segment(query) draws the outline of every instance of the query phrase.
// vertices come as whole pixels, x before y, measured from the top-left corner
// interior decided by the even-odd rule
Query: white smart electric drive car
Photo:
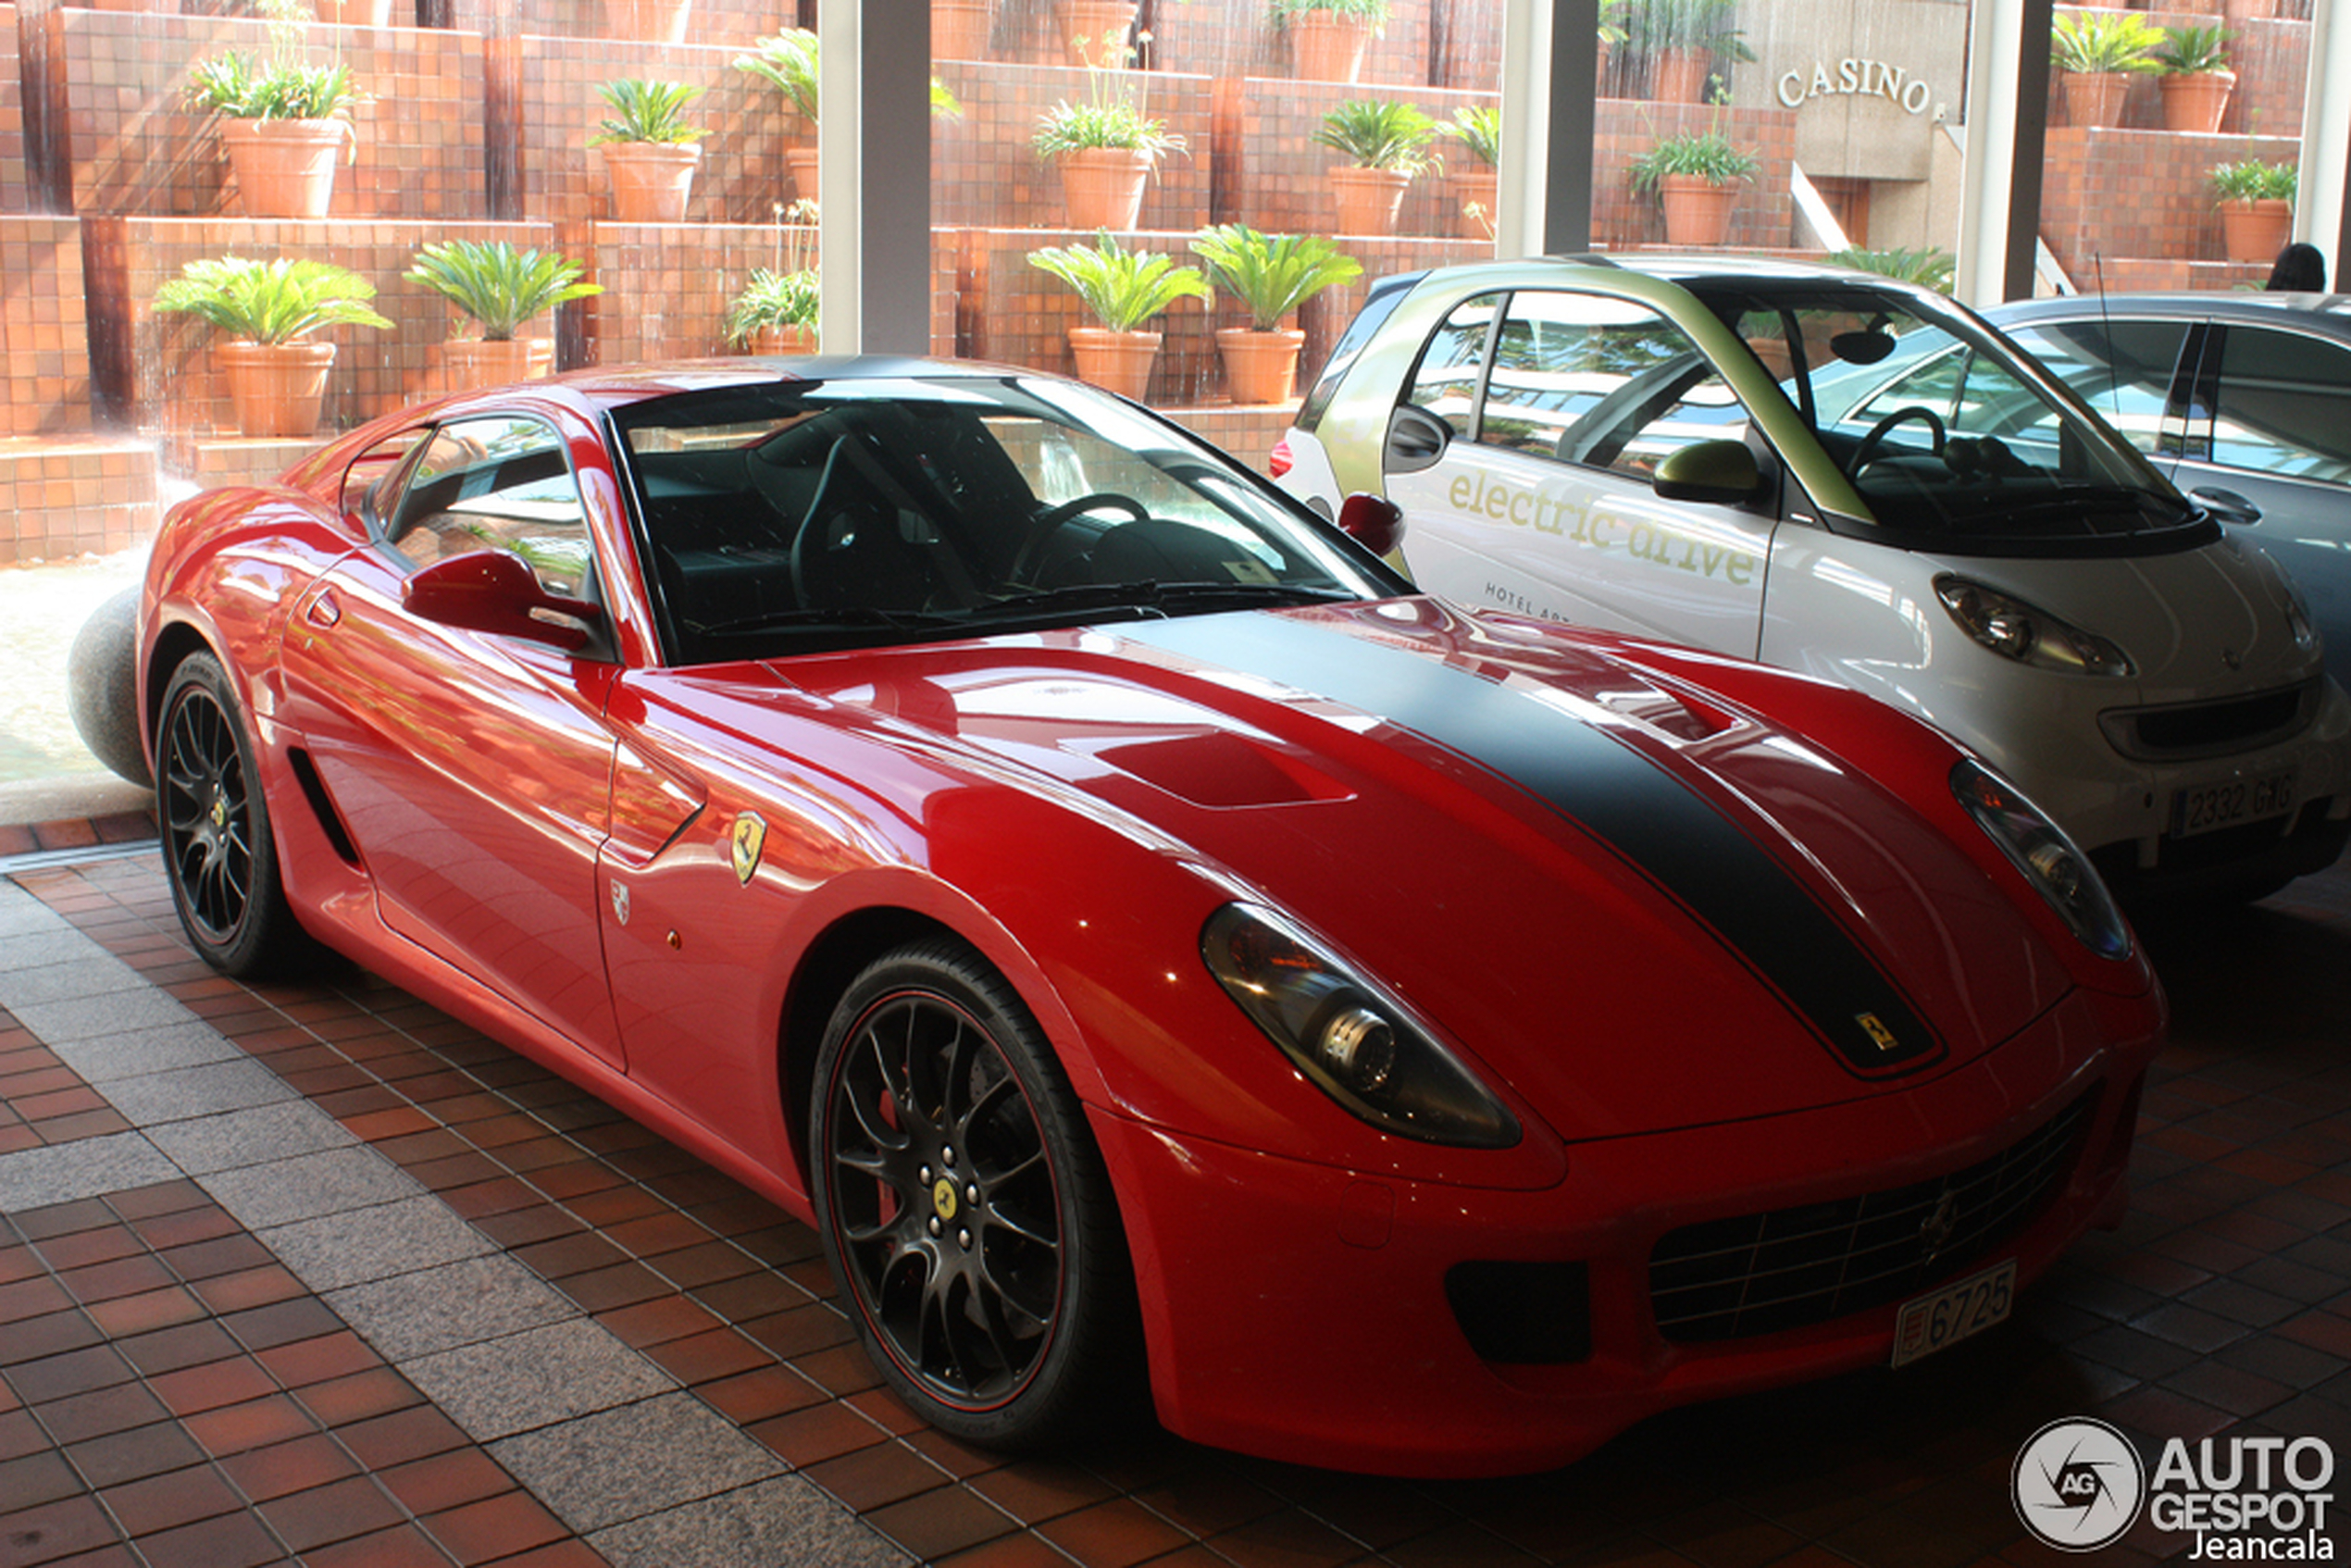
[[[1328,514],[1354,490],[1384,494],[1405,513],[1404,562],[1423,588],[1463,604],[1645,634],[1813,673],[1910,710],[1979,751],[2065,826],[2120,891],[2258,896],[2335,861],[2351,833],[2351,699],[2323,673],[2319,635],[2295,588],[2275,564],[2178,492],[2076,397],[1967,310],[1931,292],[1871,275],[1780,261],[1647,255],[1511,260],[1381,280],[1343,337],[1274,457],[1277,482]]]

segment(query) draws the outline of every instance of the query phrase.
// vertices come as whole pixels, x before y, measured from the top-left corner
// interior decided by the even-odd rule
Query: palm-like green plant
[[[1176,267],[1166,255],[1123,249],[1112,234],[1101,230],[1093,244],[1045,248],[1028,253],[1028,264],[1067,283],[1102,327],[1113,331],[1132,331],[1182,297],[1211,298],[1209,284],[1196,267]]]
[[[601,284],[579,281],[584,267],[558,254],[516,246],[504,241],[481,243],[459,239],[427,244],[417,252],[405,278],[431,289],[481,326],[485,341],[509,341],[522,325],[561,303],[602,292]]]
[[[2226,44],[2231,33],[2221,26],[2190,25],[2164,29],[2164,42],[2158,46],[2155,56],[2163,73],[2170,75],[2196,75],[2219,73],[2231,68]]]
[[[1951,254],[1938,247],[1913,248],[1909,247],[1872,248],[1850,247],[1832,253],[1828,258],[1833,264],[1918,284],[1946,293],[1952,292],[1956,263]]]
[[[1671,49],[1706,51],[1733,61],[1752,62],[1757,58],[1737,25],[1736,0],[1636,0],[1624,16],[1623,31],[1636,47],[1651,52]]]
[[[1188,247],[1208,263],[1217,281],[1240,301],[1257,330],[1275,330],[1286,315],[1325,288],[1360,277],[1361,264],[1338,251],[1330,241],[1314,236],[1266,235],[1239,223],[1207,227],[1195,233]]]
[[[819,75],[821,56],[817,35],[810,30],[792,28],[758,39],[755,52],[737,56],[732,63],[734,68],[762,78],[780,91],[811,125],[817,123],[819,112]],[[930,111],[935,118],[960,118],[963,106],[936,75],[929,81]]]
[[[742,345],[762,329],[814,325],[818,317],[820,300],[817,274],[810,269],[781,271],[761,268],[754,269],[729,306],[726,326],[729,341]]]
[[[1455,108],[1451,122],[1439,127],[1443,133],[1461,141],[1474,159],[1487,167],[1498,166],[1500,136],[1500,112],[1499,107],[1465,106]]]
[[[2051,30],[2051,60],[2062,71],[2072,74],[2133,73],[2149,74],[2161,70],[2158,56],[2166,41],[2164,31],[2146,21],[2141,14],[2130,12],[2082,10],[2059,15]]]
[[[1312,139],[1318,144],[1336,150],[1358,166],[1413,175],[1442,166],[1440,157],[1429,149],[1437,133],[1437,122],[1417,106],[1401,100],[1348,100],[1326,112]]]
[[[2208,172],[2209,181],[2223,201],[2293,200],[2298,192],[2298,165],[2291,160],[2273,164],[2255,157],[2237,162],[2216,165]]]
[[[1630,164],[1634,189],[1645,193],[1654,191],[1665,176],[1693,176],[1717,187],[1753,174],[1759,166],[1757,158],[1736,147],[1719,129],[1661,138]]]
[[[681,118],[685,106],[703,93],[702,88],[678,82],[640,79],[624,79],[603,83],[598,91],[614,112],[601,121],[598,132],[590,138],[590,145],[620,143],[674,144],[691,143],[709,134],[707,129],[688,125]]]
[[[1599,0],[1597,36],[1598,42],[1612,47],[1626,42],[1628,34],[1623,23],[1623,12],[1630,0]]]
[[[377,291],[367,280],[345,268],[305,258],[253,259],[225,256],[187,262],[180,278],[163,283],[152,302],[157,312],[193,314],[231,337],[267,345],[288,343],[323,327],[347,324],[386,329],[393,324],[369,305]]]
[[[357,94],[347,67],[342,64],[305,65],[293,60],[274,60],[263,65],[244,54],[233,52],[197,62],[191,68],[187,96],[192,106],[236,119],[308,119],[346,118]]]

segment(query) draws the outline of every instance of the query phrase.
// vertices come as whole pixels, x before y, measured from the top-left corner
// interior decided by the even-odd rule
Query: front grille
[[[2305,728],[2316,716],[2323,691],[2323,678],[2315,677],[2296,686],[2244,697],[2114,712],[2101,716],[2100,724],[2111,743],[2127,756],[2150,761],[2185,760],[2236,752],[2283,740]]]
[[[1800,1328],[1904,1299],[1977,1259],[2021,1230],[2047,1205],[2064,1178],[2093,1095],[2085,1095],[2009,1149],[1963,1171],[1896,1189],[1680,1227],[1660,1239],[1650,1261],[1650,1293],[1663,1338],[1677,1344],[1711,1342]]]

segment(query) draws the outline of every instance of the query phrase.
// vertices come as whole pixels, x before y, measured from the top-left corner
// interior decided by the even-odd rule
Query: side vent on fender
[[[355,845],[305,750],[297,748],[289,752],[290,765],[321,830],[339,857],[355,868],[365,868]]]

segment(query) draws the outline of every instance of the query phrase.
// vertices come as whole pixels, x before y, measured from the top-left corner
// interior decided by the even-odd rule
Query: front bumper
[[[1799,1114],[1571,1147],[1566,1181],[1539,1193],[1398,1182],[1275,1157],[1095,1113],[1094,1127],[1121,1193],[1144,1307],[1155,1403],[1167,1427],[1201,1442],[1315,1466],[1431,1476],[1522,1473],[1570,1462],[1640,1418],[1678,1404],[1889,1361],[1897,1302],[1802,1326],[1707,1343],[1669,1343],[1651,1306],[1649,1261],[1660,1238],[1685,1226],[1896,1188],[1968,1169],[2024,1140],[2079,1101],[2084,1106],[2050,1199],[1996,1247],[1952,1262],[1925,1289],[2012,1256],[2023,1280],[2038,1275],[2088,1226],[2119,1221],[2138,1089],[2160,1039],[2162,1002],[2075,992],[2012,1041],[1932,1083]],[[1547,1364],[1480,1359],[1448,1285],[1533,1276],[1510,1264],[1561,1264],[1586,1303],[1577,1359]]]

